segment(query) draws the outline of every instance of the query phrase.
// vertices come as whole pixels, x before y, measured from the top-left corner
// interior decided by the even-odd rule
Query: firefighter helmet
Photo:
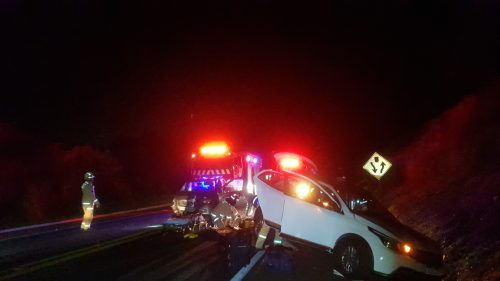
[[[95,175],[91,172],[86,172],[84,175],[84,180],[89,181],[87,180],[91,180],[95,178]]]

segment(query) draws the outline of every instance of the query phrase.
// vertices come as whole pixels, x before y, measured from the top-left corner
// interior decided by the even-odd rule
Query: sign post
[[[364,164],[363,169],[373,176],[379,181],[381,177],[385,175],[392,165],[391,163],[376,152],[368,159],[368,161]]]

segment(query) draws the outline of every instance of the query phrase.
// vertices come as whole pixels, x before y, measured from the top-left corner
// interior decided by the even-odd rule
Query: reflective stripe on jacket
[[[82,185],[81,187],[82,191],[82,204],[94,204],[96,200],[96,198],[94,190],[94,185],[90,182],[85,181]]]

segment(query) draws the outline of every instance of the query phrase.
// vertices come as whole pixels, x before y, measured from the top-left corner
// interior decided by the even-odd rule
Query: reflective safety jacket
[[[86,204],[92,205],[96,203],[97,199],[95,195],[94,186],[91,182],[85,181],[82,185],[81,187],[82,191],[82,204]]]

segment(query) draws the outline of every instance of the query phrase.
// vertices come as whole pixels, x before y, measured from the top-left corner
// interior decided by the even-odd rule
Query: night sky
[[[401,148],[421,131],[427,122],[455,104],[465,95],[473,93],[498,77],[499,71],[500,6],[497,1],[330,1],[318,4],[260,1],[144,1],[25,1],[7,0],[0,3],[3,30],[1,37],[2,70],[0,120],[41,139],[69,146],[84,144],[111,151],[128,143],[166,147],[164,157],[184,158],[203,140],[226,139],[238,150],[289,150],[306,154],[328,168],[360,166],[373,151],[390,154]]]

